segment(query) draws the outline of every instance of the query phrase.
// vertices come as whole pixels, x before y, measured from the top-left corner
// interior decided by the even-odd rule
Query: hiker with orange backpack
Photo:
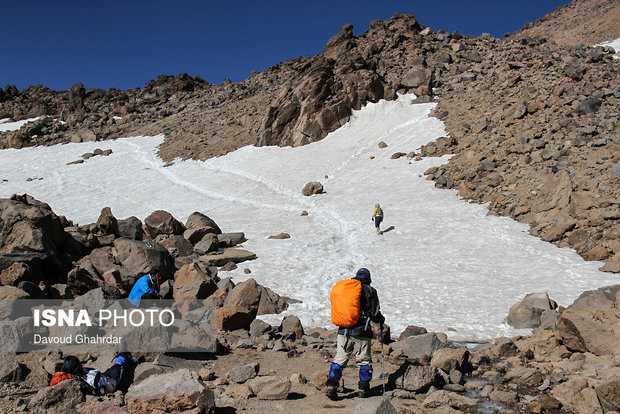
[[[386,318],[381,314],[379,301],[376,289],[371,286],[371,278],[369,270],[361,267],[354,278],[341,281],[337,283],[332,290],[330,297],[332,306],[332,322],[338,326],[337,350],[328,375],[326,396],[332,400],[337,399],[337,390],[342,373],[342,369],[346,367],[349,359],[355,353],[356,362],[359,366],[359,388],[358,397],[363,398],[370,396],[370,382],[372,378],[371,342],[372,336],[371,321],[382,325]]]

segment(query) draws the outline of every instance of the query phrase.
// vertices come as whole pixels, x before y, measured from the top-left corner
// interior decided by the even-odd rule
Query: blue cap
[[[371,277],[370,272],[368,269],[364,268],[360,268],[357,272],[355,278],[363,282],[364,283],[370,284],[371,282]]]

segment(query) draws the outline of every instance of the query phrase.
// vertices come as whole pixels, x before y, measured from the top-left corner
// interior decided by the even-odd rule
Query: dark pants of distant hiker
[[[383,217],[381,216],[375,216],[375,226],[378,231],[380,229],[380,225],[382,221]]]
[[[339,334],[337,340],[337,349],[335,358],[330,367],[329,378],[338,381],[342,375],[342,369],[346,367],[350,357],[355,353],[356,362],[359,366],[359,381],[365,383],[369,383],[372,378],[371,351],[371,338],[362,338],[350,336],[348,339],[345,335]]]

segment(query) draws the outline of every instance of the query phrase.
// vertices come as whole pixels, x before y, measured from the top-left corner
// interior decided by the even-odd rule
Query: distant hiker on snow
[[[134,285],[127,299],[137,308],[139,308],[141,299],[160,299],[159,293],[161,280],[161,273],[157,270],[153,270],[151,274],[147,274],[138,279]]]
[[[332,309],[332,322],[339,327],[337,342],[337,350],[328,375],[326,396],[333,400],[337,399],[337,390],[343,369],[354,352],[359,368],[359,388],[358,397],[363,398],[368,397],[370,392],[370,382],[372,378],[371,342],[372,332],[370,321],[381,324],[381,332],[383,328],[384,317],[380,311],[380,305],[376,289],[370,286],[371,278],[369,270],[365,268],[360,268],[353,279],[344,280],[337,282],[330,294]]]
[[[103,373],[96,369],[84,368],[78,358],[74,356],[67,356],[63,362],[62,371],[56,372],[53,376],[49,386],[53,386],[65,380],[74,380],[78,382],[81,388],[85,393],[95,395],[103,395],[115,392],[122,380],[124,371],[129,367],[128,358],[119,354],[114,360],[112,366]]]
[[[374,220],[375,226],[377,233],[378,234],[382,234],[382,231],[380,229],[380,225],[383,220],[384,215],[379,203],[378,202],[375,206],[371,219]]]

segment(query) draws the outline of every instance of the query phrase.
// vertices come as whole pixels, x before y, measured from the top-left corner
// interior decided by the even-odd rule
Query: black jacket
[[[361,315],[356,325],[350,328],[339,328],[338,334],[347,334],[347,329],[349,330],[349,335],[355,337],[372,338],[372,331],[369,320],[373,322],[378,323],[382,323],[386,320],[380,311],[380,305],[376,289],[362,280],[362,288],[360,306],[361,304]],[[353,279],[360,280],[358,278]]]

